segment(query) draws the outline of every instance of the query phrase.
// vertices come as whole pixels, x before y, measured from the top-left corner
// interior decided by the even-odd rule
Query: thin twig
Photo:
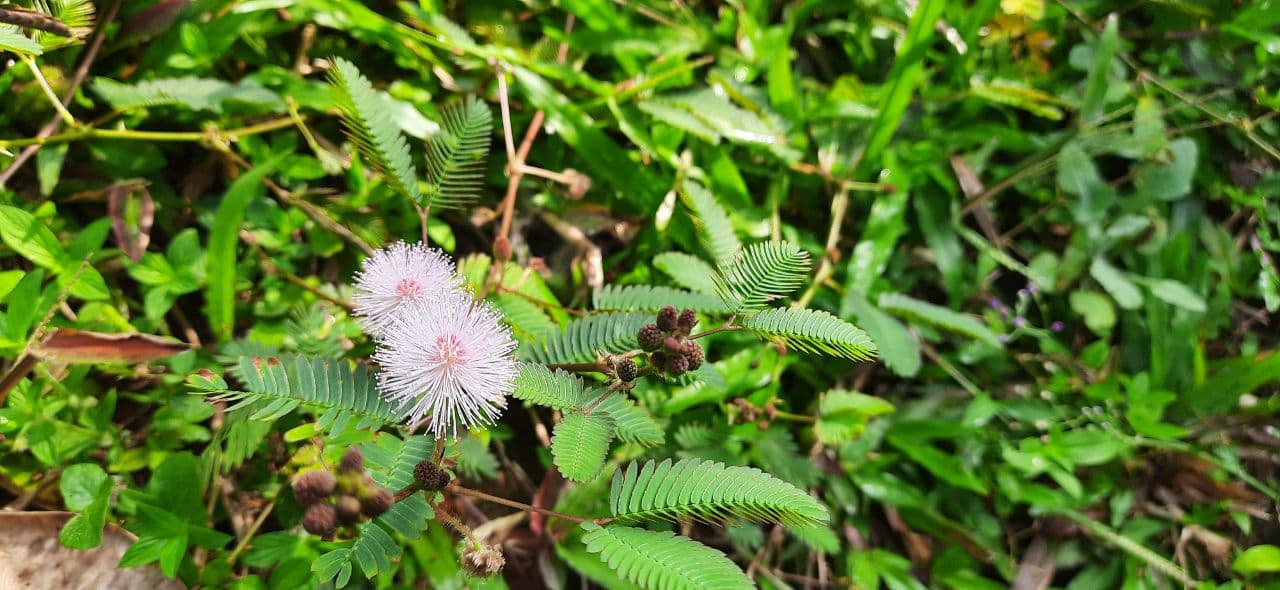
[[[233,550],[227,557],[227,566],[229,567],[233,565],[238,557],[248,546],[250,542],[273,510],[275,503],[271,502],[264,508],[246,530]]]
[[[545,516],[558,518],[576,523],[591,522],[598,524],[604,524],[613,520],[609,518],[589,519],[566,514],[517,501],[491,495],[481,491],[450,484],[445,491],[523,510],[538,513]]]

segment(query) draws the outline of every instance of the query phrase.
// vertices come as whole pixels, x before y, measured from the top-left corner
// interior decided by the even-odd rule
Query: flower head
[[[492,423],[506,405],[506,396],[513,391],[517,368],[513,355],[516,345],[509,329],[501,323],[499,314],[489,305],[476,302],[465,292],[456,291],[435,305],[410,307],[398,317],[392,327],[384,332],[383,340],[374,358],[381,365],[380,388],[384,397],[399,406],[409,422],[415,422],[427,415],[431,416],[431,429],[436,437],[456,435],[458,428]]]
[[[356,276],[354,302],[356,315],[361,318],[364,329],[375,338],[382,338],[401,315],[408,309],[436,303],[451,296],[459,286],[459,280],[454,274],[454,265],[443,252],[417,244],[398,242],[376,252],[366,260]]]

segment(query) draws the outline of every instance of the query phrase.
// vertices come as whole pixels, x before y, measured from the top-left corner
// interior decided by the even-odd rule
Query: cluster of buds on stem
[[[352,448],[342,457],[336,476],[326,470],[309,471],[301,474],[294,479],[292,486],[295,498],[305,510],[302,522],[304,529],[311,533],[331,539],[340,526],[352,526],[364,519],[372,519],[382,515],[394,505],[394,495],[386,489],[379,486],[365,473],[363,458],[358,450]]]
[[[686,309],[679,313],[673,306],[666,306],[658,312],[655,323],[646,325],[639,330],[637,337],[641,349],[648,353],[649,364],[658,372],[674,377],[698,368],[704,360],[704,354],[700,345],[688,338],[697,322],[696,313],[691,309]]]

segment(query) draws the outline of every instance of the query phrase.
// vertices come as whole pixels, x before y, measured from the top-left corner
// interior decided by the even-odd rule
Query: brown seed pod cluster
[[[674,306],[666,306],[658,312],[655,323],[644,325],[636,335],[641,349],[649,353],[649,364],[659,372],[672,377],[697,369],[705,359],[701,346],[688,338],[697,322],[697,315],[691,308],[678,312]],[[619,370],[619,378],[623,375]]]
[[[357,449],[350,449],[341,459],[336,476],[328,471],[320,470],[304,472],[295,478],[292,485],[295,498],[305,510],[302,522],[304,529],[313,534],[331,538],[340,526],[349,526],[357,524],[364,519],[372,519],[382,515],[394,504],[395,498],[391,492],[379,486],[365,473],[363,457]]]

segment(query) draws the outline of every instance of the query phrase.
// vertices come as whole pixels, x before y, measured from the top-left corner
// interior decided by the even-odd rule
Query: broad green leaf
[[[1207,304],[1201,296],[1182,283],[1171,279],[1151,279],[1147,283],[1153,295],[1167,303],[1178,306],[1193,312],[1202,313],[1207,310]]]
[[[884,310],[915,321],[930,324],[974,339],[999,349],[1002,345],[997,335],[975,317],[940,306],[897,293],[885,293],[880,296],[879,307]]]
[[[238,278],[236,270],[236,249],[245,209],[250,201],[262,194],[265,189],[263,181],[278,163],[278,158],[256,166],[242,175],[232,184],[222,199],[217,210],[207,250],[208,260],[208,280],[206,310],[216,335],[223,341],[230,340],[234,326],[235,285]]]
[[[921,0],[915,7],[907,27],[906,35],[899,46],[897,55],[886,78],[888,84],[881,89],[876,118],[873,122],[860,161],[877,161],[899,127],[906,110],[916,89],[924,80],[924,60],[931,42],[937,20],[941,15],[947,3],[943,0]]]
[[[12,206],[0,205],[0,238],[11,248],[36,265],[58,272],[62,270],[62,262],[65,257],[64,249],[52,232],[32,214]]]
[[[814,430],[821,442],[828,445],[836,445],[861,435],[870,419],[894,411],[894,406],[885,400],[853,391],[833,390],[824,395],[819,406],[819,414]]]
[[[1167,201],[1176,200],[1190,194],[1192,186],[1192,181],[1197,165],[1198,147],[1194,140],[1183,137],[1169,143],[1169,161],[1165,163],[1147,163],[1139,166],[1135,173],[1134,183],[1139,196],[1145,199]]]
[[[1232,569],[1244,575],[1251,575],[1257,573],[1280,572],[1280,547],[1268,544],[1251,546],[1242,552],[1233,560]]]
[[[1137,309],[1142,305],[1143,299],[1141,291],[1127,278],[1125,274],[1108,263],[1102,256],[1094,259],[1090,267],[1090,273],[1098,282],[1113,298],[1122,309]]]
[[[1072,292],[1069,298],[1070,306],[1072,310],[1084,317],[1085,322],[1089,329],[1099,335],[1107,335],[1115,324],[1116,320],[1115,311],[1109,299],[1097,292],[1076,290]]]
[[[76,464],[63,471],[59,482],[61,493],[68,509],[79,513],[65,524],[60,534],[60,540],[63,546],[76,549],[90,549],[100,545],[112,490],[113,482],[97,464]]]
[[[843,304],[856,320],[856,324],[866,331],[876,344],[880,357],[888,368],[900,376],[909,377],[914,376],[922,366],[920,345],[905,325],[892,316],[879,310],[863,299],[861,295],[850,289],[846,294]]]

